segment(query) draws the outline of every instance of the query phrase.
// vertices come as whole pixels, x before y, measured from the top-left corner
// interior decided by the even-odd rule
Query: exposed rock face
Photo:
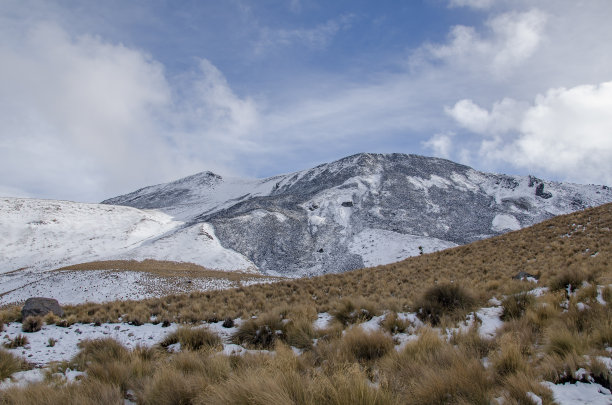
[[[26,300],[21,312],[22,316],[22,319],[26,319],[29,316],[42,316],[46,315],[51,312],[60,317],[64,316],[64,312],[57,300],[49,298],[38,297],[34,297]]]
[[[123,204],[141,208],[156,208],[182,218],[188,227],[203,223],[211,224],[221,244],[246,256],[265,273],[289,275],[313,275],[347,270],[397,261],[408,257],[466,243],[530,225],[557,215],[612,201],[612,191],[606,187],[547,182],[531,176],[525,177],[483,173],[447,160],[414,155],[394,154],[359,154],[297,173],[260,180],[226,179],[207,172],[171,183],[145,188],[133,193],[108,200],[104,203]]]

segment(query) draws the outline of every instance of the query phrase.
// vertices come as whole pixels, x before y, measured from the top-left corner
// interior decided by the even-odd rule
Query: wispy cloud
[[[328,21],[311,28],[288,29],[265,27],[260,28],[260,37],[256,42],[254,47],[256,54],[262,55],[268,52],[278,48],[293,46],[303,46],[314,50],[326,48],[337,33],[342,30],[348,29],[355,17],[349,14]]]

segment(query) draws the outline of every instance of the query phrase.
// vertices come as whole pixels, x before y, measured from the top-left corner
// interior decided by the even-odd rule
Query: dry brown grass
[[[511,403],[530,403],[526,392],[534,392],[547,403],[553,402],[549,392],[537,383],[543,379],[559,383],[582,367],[604,382],[611,380],[603,365],[592,359],[612,344],[612,305],[599,305],[595,285],[612,282],[611,250],[612,204],[544,222],[524,230],[434,254],[419,256],[396,264],[309,279],[281,280],[272,285],[257,285],[221,291],[175,295],[157,299],[79,305],[65,308],[68,316],[58,322],[131,320],[138,322],[151,314],[162,320],[188,323],[239,317],[247,320],[236,340],[252,347],[275,349],[276,355],[223,356],[204,350],[173,354],[157,349],[128,350],[109,340],[83,342],[80,353],[69,364],[88,373],[79,385],[67,385],[53,390],[43,383],[23,390],[10,389],[0,403],[32,403],[33,398],[49,397],[49,403],[72,403],[74,397],[86,404],[99,397],[112,404],[132,391],[136,402],[151,404],[189,403],[204,404],[322,403],[345,404],[487,404],[501,396]],[[481,339],[475,327],[463,333],[455,333],[449,343],[430,328],[422,328],[418,340],[408,343],[400,353],[390,349],[391,336],[368,334],[355,327],[342,333],[353,322],[358,322],[379,311],[417,309],[418,299],[428,287],[444,285],[469,285],[477,305],[494,296],[515,296],[504,303],[508,308],[507,320],[494,340]],[[542,285],[560,285],[559,292],[551,292],[525,304],[521,293],[534,285],[510,279],[518,270],[540,275]],[[335,312],[339,320],[327,330],[315,333],[311,328],[317,312]],[[14,307],[0,313],[0,319],[11,323],[19,314]],[[401,327],[391,314],[382,322],[390,333]],[[288,344],[307,349],[301,356],[294,355]],[[565,291],[568,284],[577,287],[569,297]],[[311,348],[311,341],[318,333],[319,342]],[[483,367],[483,357],[489,357],[489,368]],[[610,288],[601,295],[609,301]],[[583,287],[580,279],[592,283]]]
[[[24,361],[17,357],[7,351],[0,349],[0,381],[5,380],[3,379],[10,377],[14,373],[23,370],[27,369],[27,365]]]

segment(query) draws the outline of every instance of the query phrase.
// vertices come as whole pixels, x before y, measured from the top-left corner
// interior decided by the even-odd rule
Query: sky
[[[93,202],[206,170],[233,176],[263,177],[300,170],[361,152],[422,154],[450,159],[482,171],[535,176],[550,180],[612,185],[612,5],[611,0],[413,0],[409,1],[323,0],[167,0],[78,0],[0,0],[0,196],[43,198]]]

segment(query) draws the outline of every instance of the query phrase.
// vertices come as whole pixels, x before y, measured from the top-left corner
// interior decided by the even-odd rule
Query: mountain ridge
[[[298,276],[337,272],[400,260],[420,253],[463,244],[527,226],[555,216],[612,201],[612,192],[608,187],[544,181],[533,176],[514,176],[481,172],[449,160],[416,155],[360,153],[297,172],[260,179],[244,179],[220,176],[210,172],[203,172],[172,182],[140,189],[133,193],[104,200],[105,204],[123,204],[139,208],[155,208],[185,221],[184,230],[210,223],[222,245],[245,256],[265,273]]]

